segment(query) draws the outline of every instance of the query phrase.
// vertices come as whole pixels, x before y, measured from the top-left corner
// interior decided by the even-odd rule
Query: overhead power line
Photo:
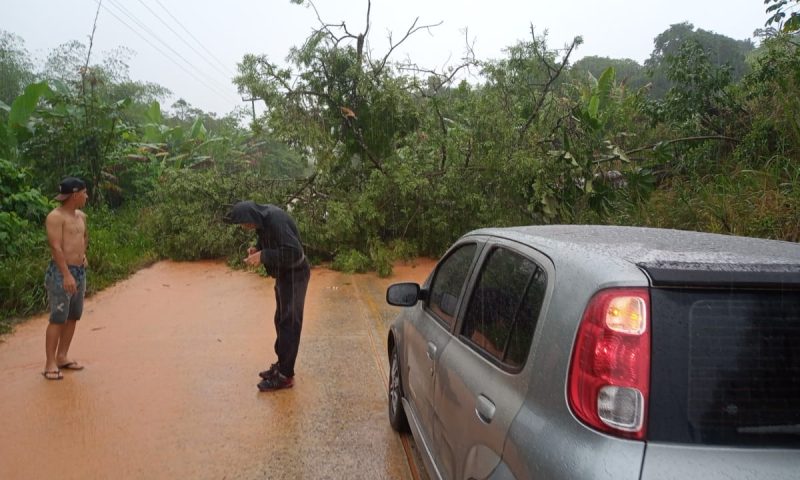
[[[167,48],[187,65],[201,75],[201,76],[208,77],[208,80],[214,81],[214,79],[207,76],[206,72],[200,70],[193,63],[188,60],[179,52],[173,48],[170,44],[163,40],[144,23],[137,18],[136,16],[117,0],[107,0],[125,15],[134,22],[144,31]],[[217,87],[222,87],[222,91],[229,86],[220,83],[216,83]]]
[[[138,0],[140,4],[141,4],[157,19],[178,38],[196,54],[200,58],[205,61],[208,65],[224,76],[230,78],[234,77],[233,76],[230,71],[224,70],[214,63],[209,60],[204,54],[200,52],[184,38],[181,34],[177,32],[142,0]]]
[[[160,0],[155,0],[169,16],[204,50],[209,54],[209,56],[219,63],[223,68],[230,68],[221,61],[208,49],[168,10],[161,2]]]
[[[176,66],[196,80],[202,85],[226,102],[230,101],[226,98],[232,95],[225,92],[222,92],[212,85],[206,82],[205,80],[186,68],[172,57],[148,39],[138,30],[129,24],[107,6],[96,0],[100,6],[120,22]],[[143,30],[147,30],[149,34],[165,45],[187,64],[194,68],[194,66],[168,45],[159,38],[140,22],[127,13],[125,13],[125,9],[114,3],[115,7],[132,20],[141,26]]]

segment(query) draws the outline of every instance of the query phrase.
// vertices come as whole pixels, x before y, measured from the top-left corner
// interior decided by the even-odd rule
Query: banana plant
[[[163,168],[171,167],[176,168],[193,167],[213,160],[211,156],[203,154],[209,145],[222,141],[221,138],[210,136],[201,119],[197,118],[189,129],[182,125],[168,126],[162,113],[159,102],[152,102],[146,113],[147,122],[143,128],[142,141],[138,144],[139,154],[148,156],[159,161]]]
[[[27,86],[22,94],[13,101],[11,107],[0,101],[0,108],[8,113],[8,119],[6,123],[0,122],[0,158],[11,159],[16,155],[16,147],[30,137],[34,131],[34,125],[37,120],[33,115],[41,98],[52,95],[52,90],[44,81]]]

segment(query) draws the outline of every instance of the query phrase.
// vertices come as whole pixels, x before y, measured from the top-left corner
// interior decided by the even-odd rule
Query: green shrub
[[[87,254],[89,262],[89,275],[88,292],[93,293],[103,289],[158,260],[153,237],[146,229],[142,221],[141,209],[131,207],[119,210],[101,209],[89,212],[90,245]]]
[[[399,239],[389,243],[389,248],[393,257],[398,260],[409,261],[416,258],[420,255],[418,247],[411,241]]]
[[[132,207],[116,211],[105,209],[87,209],[90,243],[87,255],[89,262],[87,294],[92,294],[126,277],[157,259],[152,238],[142,227],[138,210]],[[51,257],[43,224],[35,227],[31,224],[25,234],[31,246],[18,254],[0,258],[0,333],[7,333],[18,318],[46,311],[47,301],[44,286],[44,271]]]
[[[763,170],[749,170],[733,167],[728,172],[686,178],[681,181],[675,179],[652,196],[647,204],[641,207],[630,207],[620,218],[620,223],[738,235],[792,241],[800,241],[800,190],[796,186],[800,177],[800,168],[776,163]]]
[[[44,289],[44,273],[49,257],[49,250],[43,244],[36,249],[27,251],[25,255],[13,256],[6,257],[0,260],[0,333],[9,333],[12,323],[12,317],[18,317],[30,315],[44,310],[46,306],[46,293]]]
[[[252,235],[241,230],[222,223],[222,217],[232,204],[239,200],[246,199],[267,203],[263,196],[251,194],[256,189],[256,178],[245,173],[225,175],[215,170],[197,171],[184,169],[165,172],[152,196],[152,206],[147,213],[147,224],[156,239],[155,248],[160,255],[177,260],[187,260],[225,258],[235,252],[244,251]]]
[[[18,256],[31,249],[41,240],[41,234],[34,232],[34,225],[41,224],[49,210],[55,206],[54,202],[50,200],[30,185],[30,176],[28,171],[7,160],[0,158],[0,259],[9,256]]]
[[[390,276],[392,273],[393,269],[392,265],[394,258],[390,250],[385,247],[381,242],[375,242],[371,245],[370,252],[370,258],[372,266],[379,276],[383,278]]]
[[[338,253],[335,257],[333,262],[330,268],[347,273],[363,273],[369,271],[372,265],[370,258],[357,250],[348,249]]]

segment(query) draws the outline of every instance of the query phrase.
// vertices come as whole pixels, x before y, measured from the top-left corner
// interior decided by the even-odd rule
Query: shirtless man
[[[49,380],[61,380],[63,376],[61,370],[83,370],[83,365],[68,359],[67,354],[78,321],[82,314],[84,297],[86,286],[86,252],[88,244],[88,232],[85,213],[80,210],[86,203],[88,196],[85,183],[78,178],[66,177],[59,185],[59,195],[55,198],[62,204],[50,212],[46,219],[47,236],[52,258],[46,271],[45,282],[51,312],[48,327],[46,331],[46,364],[42,375]]]

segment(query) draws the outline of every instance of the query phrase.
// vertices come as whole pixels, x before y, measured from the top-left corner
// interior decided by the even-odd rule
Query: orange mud
[[[386,412],[387,359],[386,338],[388,324],[399,310],[385,304],[385,286],[398,281],[423,281],[434,266],[430,259],[407,265],[396,265],[394,276],[383,280],[372,274],[347,275],[321,268],[312,269],[294,389],[259,394],[257,373],[274,361],[274,281],[248,272],[234,271],[217,262],[179,263],[161,262],[88,299],[69,354],[87,367],[82,371],[65,371],[63,381],[43,380],[45,315],[32,318],[0,343],[0,479],[96,479],[413,478],[416,468],[406,455],[408,441],[391,431]]]

